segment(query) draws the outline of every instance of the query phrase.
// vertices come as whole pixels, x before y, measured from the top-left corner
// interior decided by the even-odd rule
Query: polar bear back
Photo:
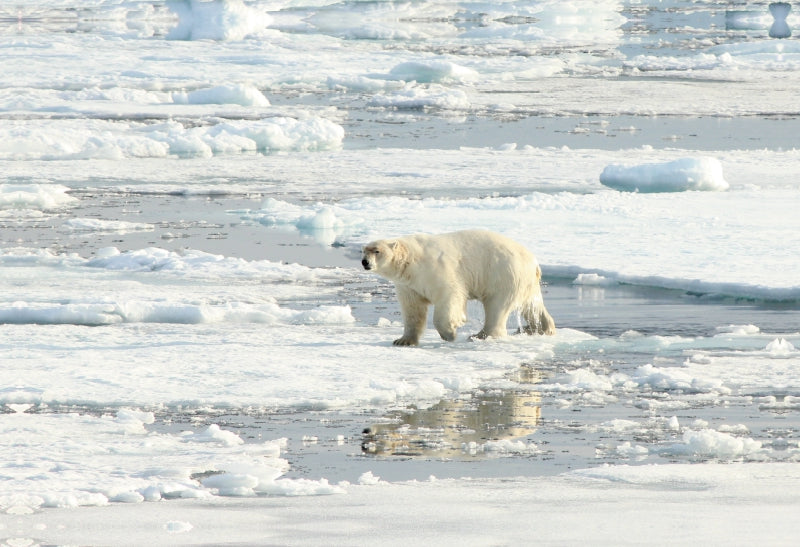
[[[521,303],[531,298],[534,284],[537,288],[541,273],[534,255],[520,244],[500,234],[483,230],[466,230],[436,235],[418,234],[404,237],[399,240],[406,245],[408,251],[409,277],[410,285],[423,294],[431,291],[436,294],[442,293],[436,286],[442,284],[448,285],[451,290],[463,291],[468,299],[484,300],[496,294],[505,294],[513,301]]]

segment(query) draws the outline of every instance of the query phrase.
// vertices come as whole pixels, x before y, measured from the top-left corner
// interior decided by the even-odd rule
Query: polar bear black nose
[[[361,260],[361,262],[364,268],[364,269],[369,270],[371,269],[370,265],[367,259],[366,258]]]

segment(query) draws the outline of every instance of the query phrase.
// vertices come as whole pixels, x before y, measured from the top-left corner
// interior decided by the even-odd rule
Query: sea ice
[[[38,209],[46,211],[75,204],[78,199],[68,194],[69,188],[61,185],[47,184],[30,184],[26,185],[12,184],[0,184],[0,209]]]
[[[0,254],[0,439],[0,540],[10,544],[395,543],[398,538],[433,544],[498,544],[741,543],[791,543],[798,535],[799,449],[790,426],[800,406],[797,317],[797,167],[800,151],[794,149],[800,42],[768,38],[768,24],[752,32],[741,18],[725,29],[721,11],[687,0],[664,3],[569,0],[474,2],[207,1],[29,0],[5,18],[15,24],[0,40],[6,86],[0,90],[0,223],[3,227]],[[505,233],[537,252],[550,293],[576,321],[606,334],[591,335],[561,323],[557,336],[442,344],[432,331],[410,352],[391,347],[386,329],[402,329],[392,289],[352,268],[316,268],[284,263],[278,230],[293,230],[354,255],[365,240],[417,231],[439,232],[477,226]],[[420,413],[447,399],[466,404],[495,392],[496,428],[461,454],[469,463],[356,457],[361,421],[412,406]],[[265,415],[304,421],[303,434],[266,442],[214,417],[221,412],[247,419]],[[326,441],[327,422],[316,429],[304,420],[323,415],[352,419],[354,431]],[[502,436],[521,408],[540,418],[525,437]],[[186,227],[224,225],[229,239],[211,242]],[[391,474],[429,477],[433,466],[456,479],[394,481]],[[628,127],[638,127],[633,146],[618,146],[616,140]],[[152,243],[165,233],[178,236],[163,250]],[[709,317],[681,317],[703,305]],[[320,478],[335,471],[353,484]],[[783,20],[795,30],[799,20],[790,12]],[[655,314],[655,329],[638,324]],[[769,19],[765,3],[751,8]]]
[[[721,163],[716,158],[705,157],[701,158],[685,158],[666,163],[656,164],[646,164],[634,166],[614,165],[607,166],[600,175],[600,182],[609,187],[619,190],[642,192],[677,192],[691,190],[706,190],[719,191],[726,190],[730,187],[723,177]]]
[[[263,30],[272,21],[268,14],[256,7],[252,7],[240,0],[168,0],[167,5],[179,18],[178,24],[167,35],[167,39],[178,40],[240,40],[251,33]]]
[[[664,449],[665,454],[682,455],[704,460],[709,459],[727,461],[745,458],[750,460],[759,459],[759,453],[762,447],[761,443],[752,439],[736,437],[729,433],[726,433],[705,429],[700,431],[690,430],[685,431],[681,442]]]
[[[225,85],[192,91],[185,93],[174,93],[172,97],[174,102],[178,104],[182,103],[189,104],[237,104],[242,106],[255,107],[265,107],[270,106],[269,100],[264,96],[262,92],[252,85],[244,84],[238,84],[234,85]]]

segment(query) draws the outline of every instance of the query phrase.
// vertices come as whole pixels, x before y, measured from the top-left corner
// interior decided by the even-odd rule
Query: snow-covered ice
[[[501,1],[449,2],[30,0],[0,11],[4,82],[0,93],[0,544],[66,544],[402,544],[413,541],[443,544],[795,544],[800,480],[800,315],[797,116],[800,57],[797,10],[754,2]],[[416,349],[391,346],[402,324],[392,286],[359,269],[359,246],[377,236],[487,228],[517,239],[535,252],[544,271],[544,297],[559,327],[555,336],[471,341],[483,313],[474,305],[455,343],[442,342],[430,328]]]

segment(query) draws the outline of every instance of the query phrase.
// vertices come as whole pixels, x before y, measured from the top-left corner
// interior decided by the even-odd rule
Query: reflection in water
[[[66,5],[62,6],[29,6],[22,5],[0,6],[0,34],[11,34],[22,35],[99,33],[104,34],[108,33],[124,35],[129,34],[148,36],[163,36],[177,23],[177,16],[165,5],[161,5],[157,2],[136,4],[121,7],[115,2],[109,2],[107,6],[102,5],[82,7],[80,2],[75,2],[75,6]]]
[[[384,456],[425,456],[441,458],[453,458],[505,454],[535,454],[537,450],[535,446],[520,439],[534,433],[541,417],[541,399],[539,393],[522,389],[511,391],[495,391],[478,393],[468,400],[445,400],[427,409],[412,409],[387,415],[386,422],[373,425],[363,431],[362,449],[365,453]],[[522,366],[513,379],[522,384],[537,384],[542,376],[530,366]]]
[[[774,21],[769,32],[769,36],[775,38],[787,38],[791,36],[791,30],[786,20],[791,10],[791,6],[789,3],[781,2],[769,4],[769,10],[773,17]]]
[[[726,12],[726,28],[729,30],[764,30],[769,29],[768,37],[781,39],[791,37],[792,33],[789,19],[791,10],[791,4],[786,2],[774,2],[769,5],[769,16],[765,11],[747,10],[730,10]],[[793,23],[797,23],[795,17]]]

